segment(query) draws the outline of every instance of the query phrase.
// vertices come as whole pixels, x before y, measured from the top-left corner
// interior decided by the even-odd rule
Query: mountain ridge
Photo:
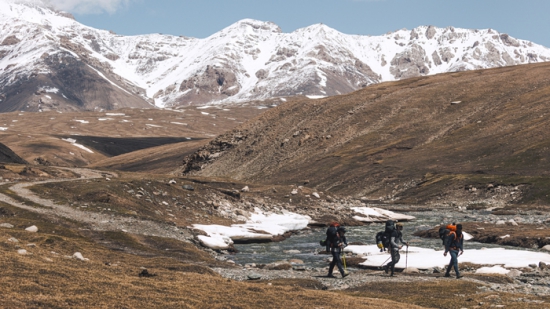
[[[322,24],[316,24],[285,33],[274,23],[248,19],[243,19],[203,39],[158,34],[123,36],[107,31],[84,26],[65,13],[34,4],[18,4],[7,1],[0,3],[0,23],[3,27],[0,36],[0,111],[29,110],[81,110],[114,109],[122,107],[160,108],[176,108],[183,105],[205,105],[289,97],[298,95],[329,96],[347,93],[376,83],[426,75],[548,61],[550,57],[550,49],[491,29],[477,30],[423,26],[410,30],[402,29],[379,36],[347,35]],[[35,95],[42,88],[58,89],[57,95]],[[61,70],[70,77],[66,79],[58,77]],[[72,66],[61,65],[62,59],[72,62]]]

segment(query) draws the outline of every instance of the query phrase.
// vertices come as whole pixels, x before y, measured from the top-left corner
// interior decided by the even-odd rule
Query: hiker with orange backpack
[[[446,227],[451,230],[450,231],[446,239],[445,244],[445,249],[444,256],[447,256],[447,253],[450,253],[451,259],[446,271],[445,277],[450,277],[450,272],[451,268],[454,268],[456,275],[457,279],[464,277],[459,273],[458,262],[458,257],[463,254],[463,241],[464,239],[462,231],[462,224],[456,224],[456,226],[450,225]]]

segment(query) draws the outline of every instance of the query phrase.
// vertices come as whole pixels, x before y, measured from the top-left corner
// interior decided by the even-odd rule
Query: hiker
[[[324,242],[324,246],[326,247],[326,251],[327,253],[330,252],[330,248],[331,240],[337,237],[337,231],[340,226],[341,225],[337,222],[331,222],[329,225],[329,227],[326,232],[326,239]],[[323,242],[321,242],[321,245],[323,245]]]
[[[345,235],[346,231],[345,227],[341,227],[341,226],[337,228],[336,236],[329,239],[330,243],[330,251],[332,255],[332,260],[329,267],[329,272],[327,276],[331,278],[337,278],[333,274],[334,267],[337,266],[343,278],[350,274],[344,270],[341,258],[342,250],[344,248],[348,245]]]
[[[445,249],[444,256],[447,256],[448,251],[451,255],[451,259],[444,276],[446,277],[450,277],[450,270],[454,267],[457,279],[464,277],[460,274],[458,266],[458,257],[463,254],[463,241],[462,224],[457,224],[453,228],[451,225],[451,230],[447,238],[445,245]]]
[[[395,265],[400,261],[400,255],[399,251],[405,244],[408,248],[408,242],[404,241],[402,236],[403,224],[399,222],[396,224],[396,228],[393,232],[390,239],[390,244],[391,262],[384,266],[384,270],[386,274],[391,270],[390,276],[394,277],[394,271]]]

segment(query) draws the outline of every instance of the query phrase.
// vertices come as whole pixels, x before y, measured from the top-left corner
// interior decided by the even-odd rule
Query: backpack
[[[456,244],[457,238],[458,240],[462,239],[464,234],[462,232],[460,237],[457,237],[457,235],[455,231],[450,231],[447,237],[447,241],[449,242],[449,247],[458,247],[458,245]],[[452,238],[450,237],[453,236]]]
[[[329,245],[336,244],[338,240],[338,236],[337,231],[340,226],[340,224],[336,222],[332,222],[326,232],[326,236],[327,236],[326,240],[325,245]]]
[[[442,244],[445,245],[446,239],[450,232],[451,231],[444,226],[441,226],[439,229],[439,237],[442,241]]]
[[[392,234],[395,230],[395,222],[392,220],[387,220],[385,226],[385,230],[377,233],[375,239],[377,244],[381,251],[385,250],[390,247],[390,243]]]
[[[385,231],[381,231],[377,233],[375,238],[377,245],[381,252],[385,250],[389,247],[390,243],[391,235],[389,238],[388,235]]]
[[[444,245],[446,244],[447,236],[456,229],[456,228],[455,224],[450,224],[446,226],[441,226],[439,229],[439,236],[442,241],[443,246]]]

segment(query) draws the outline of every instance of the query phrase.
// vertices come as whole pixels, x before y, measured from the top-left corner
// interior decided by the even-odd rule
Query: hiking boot
[[[332,274],[328,274],[327,277],[330,278],[335,278],[337,277]]]
[[[387,265],[386,264],[383,268],[386,274],[388,274],[389,270],[389,266]]]
[[[343,275],[342,273],[342,278],[349,276],[349,273],[344,273]]]
[[[456,276],[456,279],[459,279],[463,277],[464,276],[460,274]]]
[[[391,272],[390,277],[395,277],[394,273],[392,273]]]
[[[450,277],[450,274],[449,273],[445,273],[444,277]]]

